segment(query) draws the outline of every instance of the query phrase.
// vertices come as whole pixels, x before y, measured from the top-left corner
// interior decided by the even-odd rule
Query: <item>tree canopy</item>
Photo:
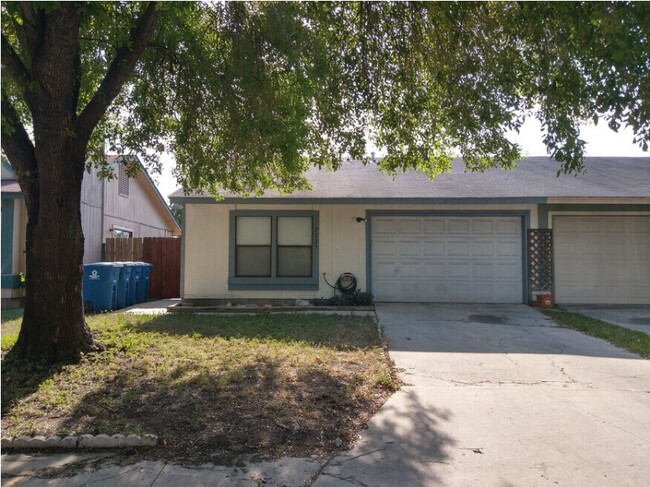
[[[508,130],[517,130],[528,116],[542,121],[544,142],[565,171],[580,170],[585,147],[579,136],[579,122],[603,119],[614,129],[628,124],[645,150],[649,137],[650,64],[648,44],[650,8],[642,2],[570,3],[485,3],[421,2],[276,3],[272,2],[194,3],[91,2],[74,4],[80,15],[75,103],[79,125],[90,127],[95,120],[87,120],[99,92],[119,91],[93,132],[87,153],[95,164],[102,164],[104,147],[120,153],[138,152],[151,162],[163,148],[176,155],[179,181],[188,189],[253,191],[276,186],[288,191],[301,183],[300,173],[311,164],[335,167],[344,155],[364,159],[367,136],[388,154],[381,164],[389,171],[416,167],[432,175],[446,169],[452,156],[460,154],[470,169],[481,169],[494,164],[510,167],[521,151],[505,137]],[[3,98],[18,111],[22,124],[30,127],[30,95],[38,81],[31,64],[33,49],[54,48],[56,40],[43,37],[41,46],[29,45],[28,33],[61,5],[35,2],[31,9],[9,1],[2,6],[3,54]],[[140,55],[111,87],[105,79],[132,46],[135,31],[145,22],[150,22],[153,33]],[[3,126],[12,126],[3,109]]]

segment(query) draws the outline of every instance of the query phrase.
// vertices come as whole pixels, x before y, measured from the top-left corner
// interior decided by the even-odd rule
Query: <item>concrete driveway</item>
[[[542,314],[525,305],[471,305],[379,304],[376,312],[390,342],[390,352],[406,385],[392,397],[372,420],[356,447],[327,463],[314,483],[315,487],[351,485],[372,486],[504,486],[595,485],[629,486],[646,485],[650,476],[650,362],[595,338],[557,327]]]

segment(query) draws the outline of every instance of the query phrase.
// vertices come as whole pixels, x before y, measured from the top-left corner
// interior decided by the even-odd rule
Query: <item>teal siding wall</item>
[[[1,271],[2,275],[12,274],[13,238],[14,206],[15,200],[13,199],[2,198],[1,219],[1,256]]]

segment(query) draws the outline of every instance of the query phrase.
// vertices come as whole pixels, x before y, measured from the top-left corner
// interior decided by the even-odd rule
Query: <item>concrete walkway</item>
[[[643,305],[637,306],[623,306],[587,305],[568,305],[564,307],[569,311],[578,313],[603,321],[634,330],[643,332],[650,335],[650,306]]]
[[[647,485],[650,470],[650,362],[616,348],[603,341],[555,326],[542,314],[524,305],[427,305],[385,304],[377,306],[378,317],[390,341],[391,355],[407,385],[388,400],[354,448],[328,462],[313,487],[356,485],[367,486],[471,486],[598,485],[625,486]]]
[[[167,299],[145,302],[136,304],[130,307],[125,308],[119,311],[126,313],[135,314],[163,314],[167,313],[167,307],[180,303],[180,298],[174,298],[172,299]]]

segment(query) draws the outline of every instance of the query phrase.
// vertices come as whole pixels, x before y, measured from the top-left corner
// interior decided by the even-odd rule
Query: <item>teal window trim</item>
[[[2,193],[2,198],[3,200],[7,200],[24,199],[24,195],[20,192],[16,193],[12,193],[6,192],[7,193]]]
[[[229,267],[228,286],[229,290],[319,290],[319,211],[249,210],[232,210],[229,215]],[[271,218],[271,277],[239,277],[235,275],[236,263],[235,259],[236,247],[236,217],[259,217],[266,216]],[[277,223],[278,217],[291,217],[294,216],[307,216],[312,218],[312,275],[308,277],[277,277]]]

